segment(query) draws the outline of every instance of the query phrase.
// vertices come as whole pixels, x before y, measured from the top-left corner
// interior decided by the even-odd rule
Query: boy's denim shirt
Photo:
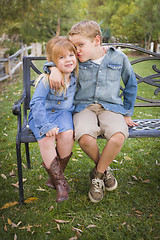
[[[33,117],[35,125],[39,130],[41,136],[45,134],[50,130],[57,126],[52,122],[50,120],[55,112],[68,111],[73,112],[74,110],[73,100],[77,86],[77,80],[74,73],[72,73],[71,76],[70,86],[67,88],[66,93],[62,92],[61,94],[57,93],[56,92],[56,95],[54,90],[50,88],[49,84],[50,83],[46,82],[44,84],[43,77],[38,84],[31,100],[30,104],[29,123]]]
[[[99,103],[107,110],[119,113],[125,116],[133,116],[133,110],[136,98],[137,90],[137,81],[134,72],[130,63],[127,57],[124,53],[117,50],[113,47],[110,47],[107,51],[107,53],[101,64],[99,65],[89,60],[85,62],[79,62],[79,74],[78,85],[74,100],[75,108],[75,112],[79,112],[85,108],[89,105],[95,103]],[[120,97],[120,89],[121,77],[124,84],[123,101]],[[44,72],[50,72],[46,67],[55,66],[53,62],[49,62],[44,64]]]

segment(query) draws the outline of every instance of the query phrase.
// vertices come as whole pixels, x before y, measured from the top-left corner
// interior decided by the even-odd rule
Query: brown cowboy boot
[[[56,157],[52,162],[50,168],[48,169],[47,170],[48,173],[57,191],[56,202],[59,202],[67,200],[69,198],[68,194],[68,190],[69,186],[61,170],[58,162],[58,158]]]
[[[60,165],[61,171],[64,173],[66,167],[69,161],[69,160],[71,157],[73,153],[72,151],[69,156],[66,157],[61,159],[60,156],[58,160],[58,161]]]
[[[72,151],[71,154],[65,158],[61,159],[58,154],[58,157],[57,155],[58,162],[60,166],[62,172],[64,172],[67,165],[69,161],[69,160],[71,157],[73,153]],[[49,177],[46,183],[47,186],[55,189],[55,187],[53,183],[51,178]],[[47,172],[48,172],[46,167],[43,161],[42,165],[45,169]]]

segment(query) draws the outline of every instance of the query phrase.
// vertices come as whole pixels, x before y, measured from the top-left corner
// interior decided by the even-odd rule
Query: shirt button
[[[60,102],[58,102],[58,105],[60,105]]]
[[[54,108],[53,110],[52,108],[52,112],[55,112]]]

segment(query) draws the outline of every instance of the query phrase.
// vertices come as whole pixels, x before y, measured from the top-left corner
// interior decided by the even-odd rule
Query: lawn
[[[88,240],[118,240],[125,239],[143,240],[160,239],[160,157],[160,138],[127,139],[121,151],[111,165],[114,174],[118,181],[118,188],[112,192],[106,192],[104,199],[100,202],[96,204],[89,201],[88,196],[89,185],[88,176],[89,172],[94,166],[93,162],[84,154],[77,143],[74,144],[73,155],[65,171],[65,176],[69,183],[71,190],[69,200],[57,204],[55,201],[56,192],[45,185],[47,174],[41,166],[42,160],[37,143],[30,144],[31,166],[31,170],[27,169],[24,149],[22,148],[24,189],[25,205],[18,205],[17,171],[15,142],[17,123],[16,117],[12,113],[12,108],[13,102],[17,100],[22,92],[22,73],[20,72],[14,81],[1,84],[1,120],[0,124],[1,132],[1,140],[0,151],[1,155],[0,164],[0,225],[1,239],[4,240],[16,239],[21,240],[29,239],[40,240],[52,239],[59,240],[71,240],[75,239]],[[149,110],[145,108],[140,109],[136,108],[133,118],[160,118],[160,113],[157,108],[150,108]],[[148,67],[143,65],[138,68],[142,75],[147,74],[149,70]],[[98,140],[99,147],[101,152],[106,142],[105,140]],[[139,91],[144,91],[143,87]]]

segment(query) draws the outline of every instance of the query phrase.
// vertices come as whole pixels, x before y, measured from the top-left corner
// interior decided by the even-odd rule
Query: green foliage
[[[98,1],[93,1],[89,0],[90,7],[89,14],[91,17],[99,22],[102,22],[101,27],[105,29],[110,26],[112,36],[115,36],[121,42],[129,42],[134,43],[132,42],[149,41],[158,40],[160,33],[160,20],[159,22],[160,16],[160,0],[156,0],[152,1],[148,0],[133,0],[131,1],[127,0],[123,1],[119,0],[114,1],[110,0],[106,1],[102,0]]]
[[[101,24],[102,29],[105,30],[109,27],[112,35],[122,42],[137,42],[158,40],[160,32],[160,0],[131,0],[133,1],[125,0],[123,2],[120,0],[97,0],[60,0],[38,0],[40,1],[32,0],[0,0],[0,20],[1,24],[0,29],[1,34],[5,32],[11,36],[15,34],[19,36],[19,39],[25,43],[29,43],[38,41],[39,42],[47,41],[51,37],[55,35],[57,30],[58,20],[60,18],[61,26],[61,35],[66,35],[73,24],[81,20],[90,19],[94,20]]]

